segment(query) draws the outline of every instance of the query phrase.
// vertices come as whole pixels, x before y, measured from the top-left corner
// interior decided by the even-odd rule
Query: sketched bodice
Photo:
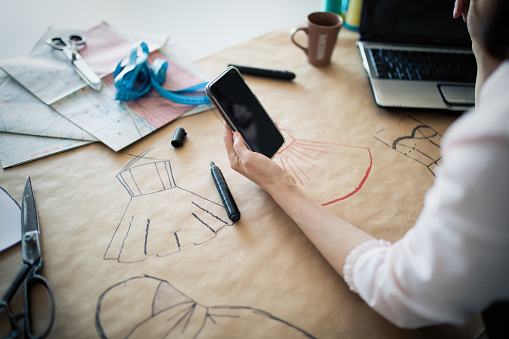
[[[132,197],[137,197],[164,191],[176,187],[175,181],[172,175],[170,163],[169,161],[160,161],[156,162],[148,163],[126,169],[117,176],[118,180],[121,182]]]

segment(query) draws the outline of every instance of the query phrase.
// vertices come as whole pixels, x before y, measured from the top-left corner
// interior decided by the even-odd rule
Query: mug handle
[[[308,52],[308,48],[302,46],[298,43],[295,41],[294,36],[298,31],[304,31],[307,35],[308,33],[308,28],[306,27],[299,27],[297,28],[293,28],[290,33],[290,36],[292,41],[295,45],[303,50],[306,54],[307,56]]]

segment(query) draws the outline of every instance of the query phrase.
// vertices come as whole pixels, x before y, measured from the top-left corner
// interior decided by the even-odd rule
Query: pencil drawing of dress
[[[375,139],[410,159],[412,159],[425,166],[434,177],[435,172],[441,160],[441,151],[440,147],[442,135],[431,127],[410,116],[406,116],[400,120],[397,128],[386,128],[377,132]]]
[[[207,337],[218,338],[227,336],[234,338],[267,337],[294,338],[314,338],[311,334],[267,312],[254,308],[242,306],[205,306],[180,292],[167,281],[144,275],[123,281],[107,289],[99,298],[96,310],[96,329],[101,338],[194,338]]]
[[[146,256],[166,256],[179,252],[183,246],[192,245],[199,245],[214,238],[219,230],[229,225],[225,211],[221,205],[182,188],[177,186],[173,177],[169,161],[157,161],[125,168],[116,176],[130,194],[131,200],[113,236],[103,259],[127,263],[143,261]]]

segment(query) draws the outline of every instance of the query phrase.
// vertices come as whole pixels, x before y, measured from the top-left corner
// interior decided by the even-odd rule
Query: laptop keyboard
[[[474,83],[476,78],[477,65],[473,54],[414,51],[395,50],[385,49],[369,49],[368,51],[371,55],[374,68],[378,78],[385,79],[420,80],[451,82]]]

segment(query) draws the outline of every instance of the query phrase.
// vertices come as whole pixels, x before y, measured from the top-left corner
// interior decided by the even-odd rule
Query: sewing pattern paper
[[[115,151],[122,149],[184,114],[197,113],[207,109],[206,105],[192,106],[175,103],[165,99],[154,91],[137,100],[126,102],[115,101],[115,90],[112,73],[118,63],[127,56],[136,44],[122,37],[105,24],[101,24],[82,33],[87,38],[87,45],[78,51],[94,71],[103,78],[105,85],[99,93],[86,86],[60,51],[50,47],[44,41],[56,34],[72,34],[70,30],[50,29],[37,44],[29,55],[24,57],[0,61],[0,66],[8,73],[0,72],[0,117],[4,121],[0,133],[19,134],[35,136],[22,139],[17,136],[1,136],[2,150],[0,157],[4,168],[50,155],[97,141],[101,142]],[[203,82],[205,77],[180,49],[175,42],[168,43],[168,47],[160,50],[166,42],[159,37],[149,37],[148,45],[152,53],[149,59],[162,58],[169,62],[164,87],[173,91]],[[11,144],[15,139],[24,140],[20,144]],[[58,144],[51,148],[47,144],[55,144],[59,139]]]

